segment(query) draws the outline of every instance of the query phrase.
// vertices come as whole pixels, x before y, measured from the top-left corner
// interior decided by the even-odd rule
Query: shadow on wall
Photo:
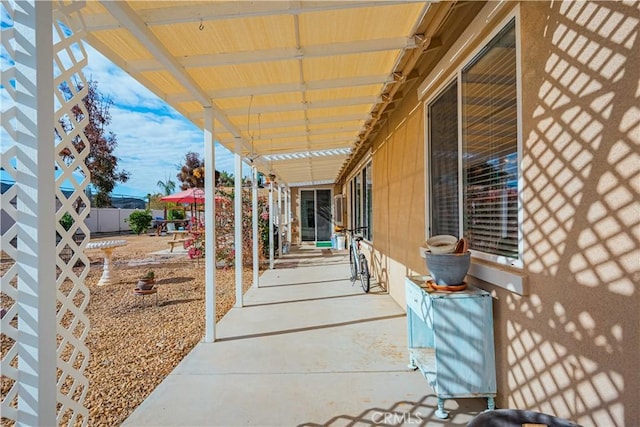
[[[507,348],[498,348],[500,365],[511,367],[502,384],[508,383],[509,406],[568,416],[583,425],[610,426],[637,425],[639,417],[639,299],[638,295],[639,263],[639,123],[639,6],[615,2],[545,3],[523,4],[522,26],[530,37],[523,51],[524,98],[531,109],[524,109],[524,153],[522,169],[526,189],[523,195],[526,266],[532,285],[530,297],[522,298],[508,293],[502,300],[501,341],[509,344]],[[535,15],[525,14],[528,8],[537,9]]]

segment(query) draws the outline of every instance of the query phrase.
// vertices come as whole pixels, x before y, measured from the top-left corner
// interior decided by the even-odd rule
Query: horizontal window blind
[[[517,116],[516,56],[515,23],[511,21],[461,73],[462,111],[463,175],[464,230],[471,249],[512,258],[518,257]]]
[[[430,235],[448,234],[459,237],[458,158],[458,114],[457,85],[455,81],[440,94],[428,107],[429,121],[429,139],[430,145],[429,156],[430,196],[431,215],[430,220]]]

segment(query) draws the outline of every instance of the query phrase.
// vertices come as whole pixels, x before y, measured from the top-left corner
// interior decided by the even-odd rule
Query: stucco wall
[[[425,230],[424,120],[421,104],[417,99],[416,90],[410,90],[402,106],[397,109],[395,114],[387,123],[373,147],[373,180],[372,185],[374,234],[371,266],[377,281],[383,285],[400,305],[404,306],[404,276],[411,274],[426,274],[425,261],[421,258],[418,248],[424,246]]]
[[[524,254],[524,271],[528,279],[528,295],[522,296],[486,283],[482,285],[494,295],[494,324],[498,388],[497,406],[537,410],[568,418],[587,426],[637,426],[640,418],[639,311],[638,283],[640,278],[640,155],[639,63],[640,39],[640,6],[613,2],[594,3],[522,2],[520,23],[522,68],[522,190]],[[407,90],[407,95],[375,141],[373,149],[373,208],[374,214],[373,269],[398,303],[404,306],[403,278],[406,274],[427,272],[418,250],[425,237],[424,112],[413,87]]]

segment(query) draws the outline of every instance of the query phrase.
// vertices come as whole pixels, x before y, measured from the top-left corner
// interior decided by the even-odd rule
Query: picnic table
[[[174,224],[177,229],[181,227],[186,228],[189,223],[189,219],[175,220],[166,220],[156,220],[156,236],[160,236],[163,231],[165,232],[169,231],[167,229],[168,224]]]
[[[171,234],[173,235],[173,239],[167,242],[171,247],[169,252],[173,252],[173,250],[176,244],[184,244],[188,239],[180,236],[184,236],[190,233],[190,231],[186,230],[175,230],[173,231],[168,231],[167,234]]]

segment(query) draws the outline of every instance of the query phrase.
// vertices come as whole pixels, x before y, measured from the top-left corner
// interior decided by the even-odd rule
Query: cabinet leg
[[[435,413],[436,417],[440,418],[441,419],[447,419],[449,415],[449,414],[444,408],[444,399],[440,398],[438,398],[437,407],[437,409]]]
[[[488,396],[487,401],[488,410],[492,410],[491,411],[495,409],[495,402],[494,397],[489,397]]]
[[[411,356],[409,361],[408,368],[411,370],[416,370],[418,367],[415,363],[413,358]]]

